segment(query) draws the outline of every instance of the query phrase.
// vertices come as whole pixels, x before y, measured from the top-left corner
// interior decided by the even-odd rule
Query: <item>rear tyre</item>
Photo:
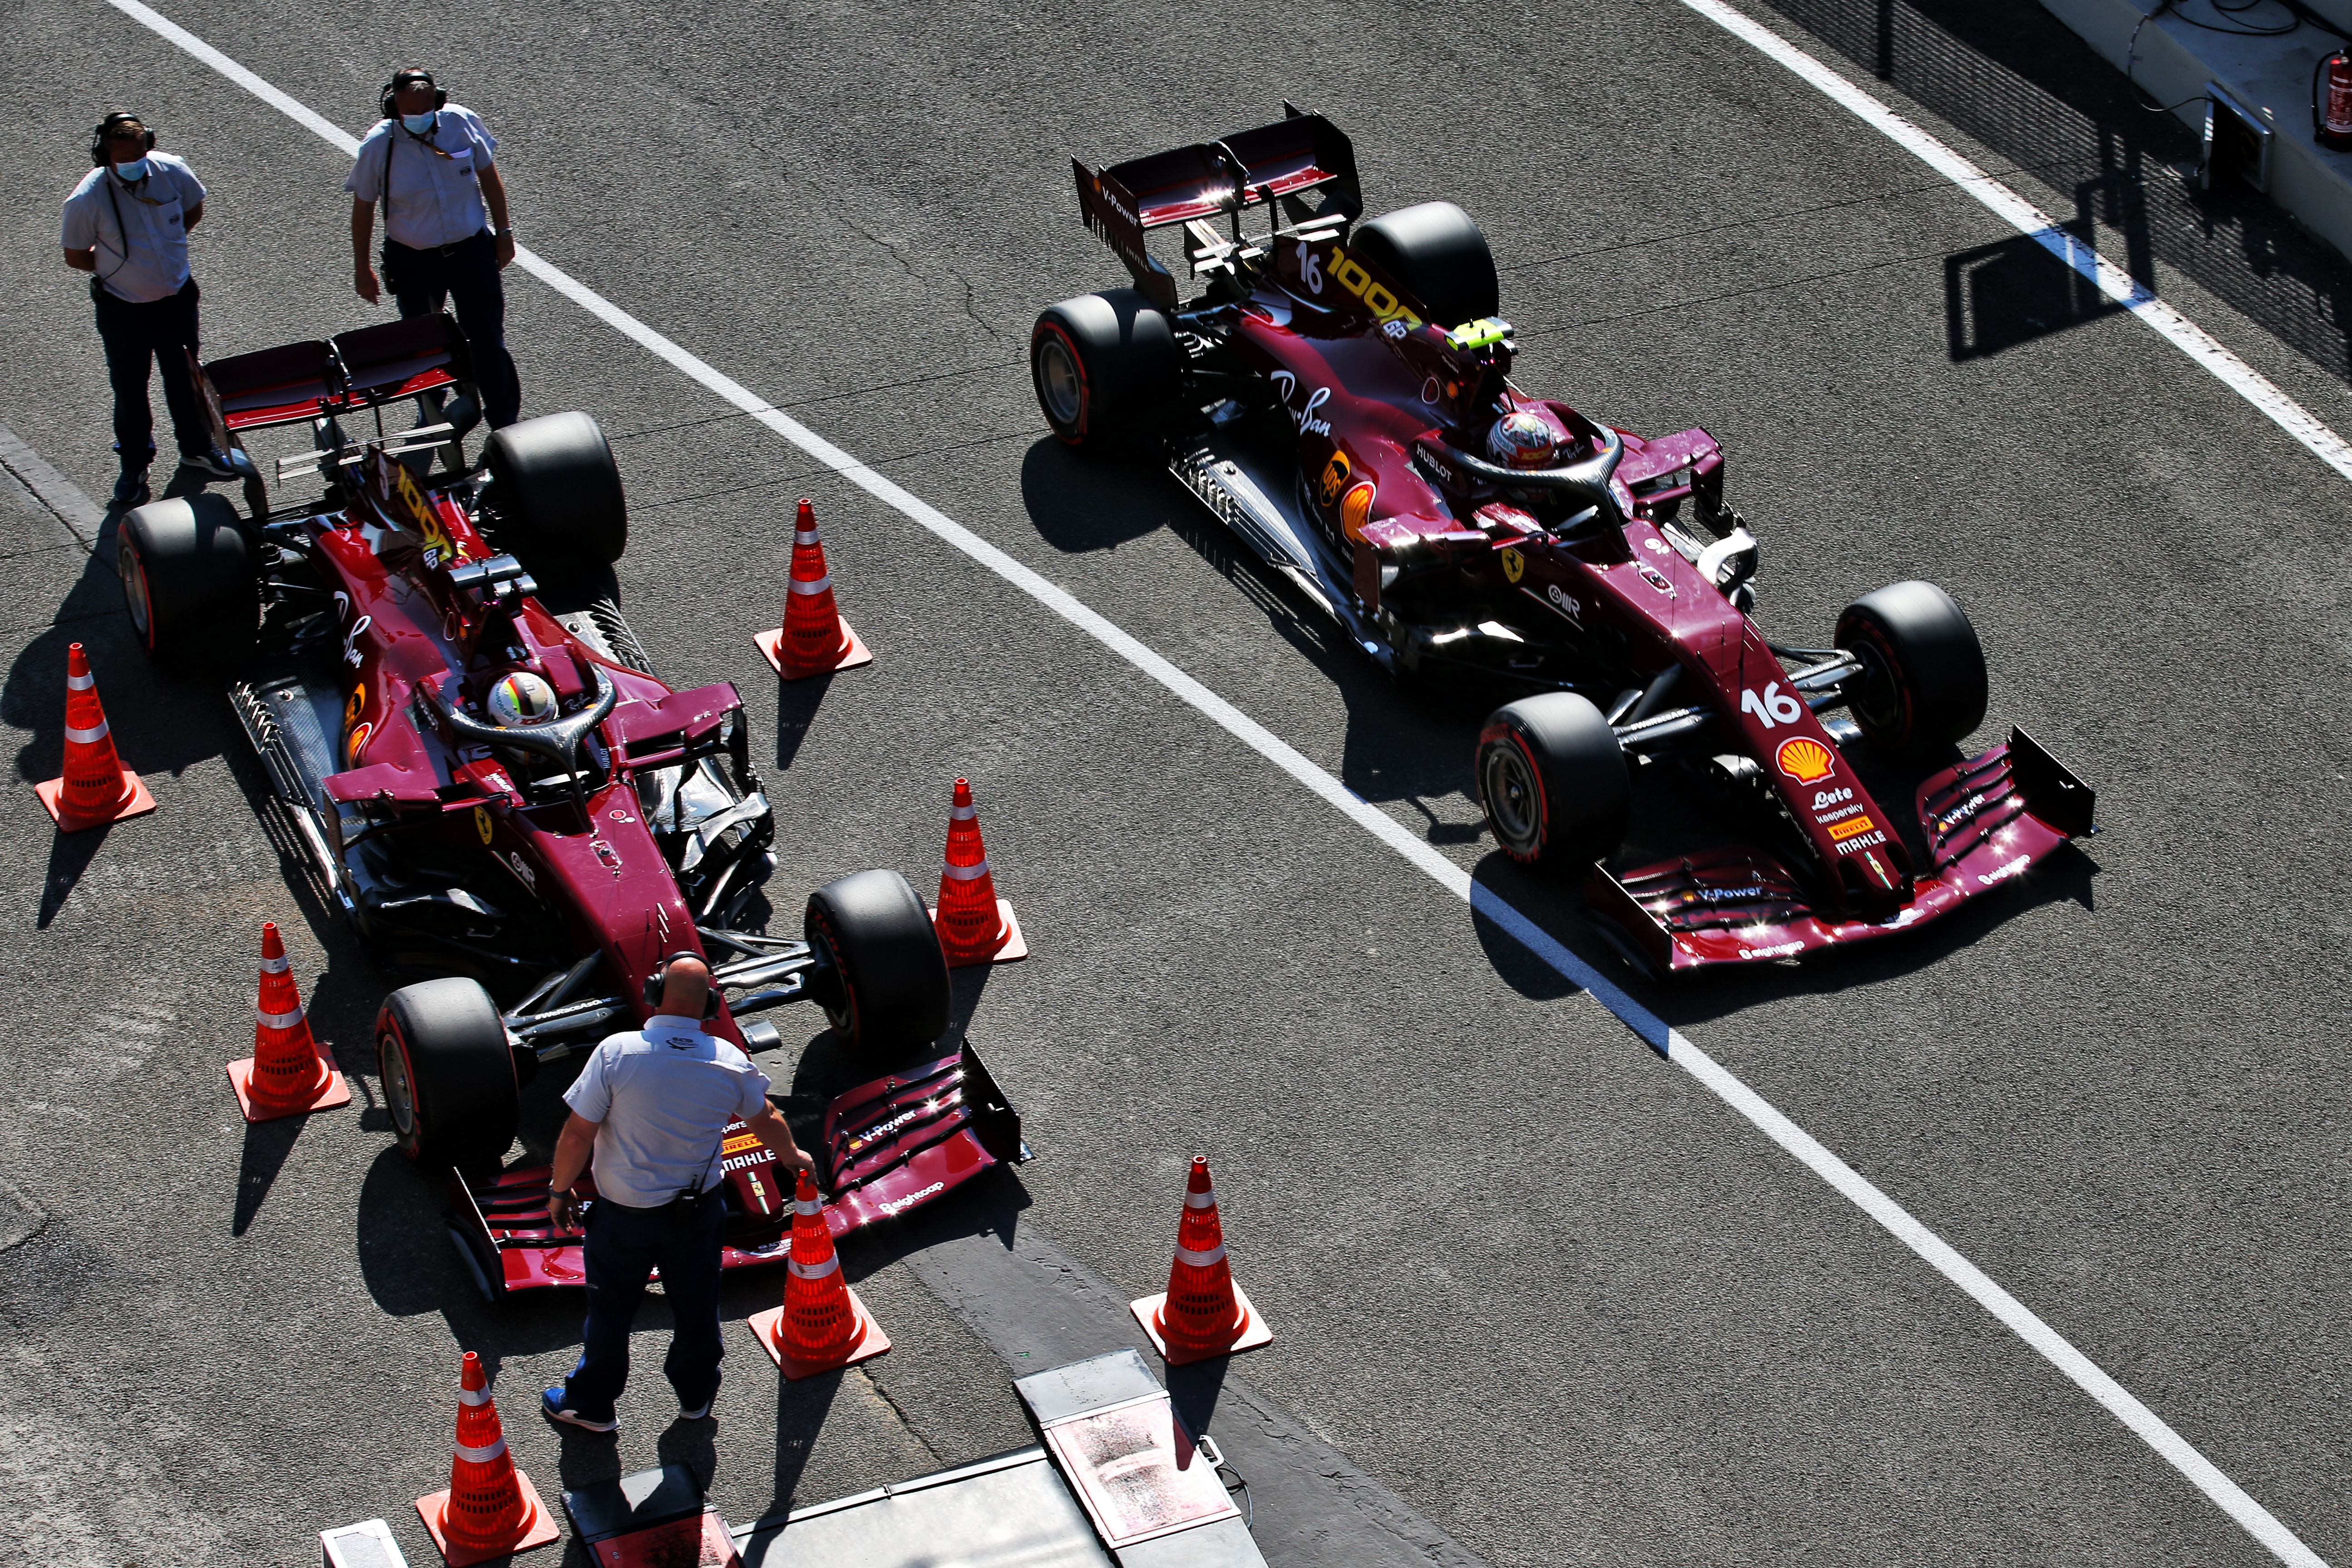
[[[1055,435],[1066,444],[1095,450],[1119,449],[1156,436],[1173,409],[1181,390],[1182,358],[1168,318],[1136,289],[1115,289],[1061,302],[1044,310],[1033,330],[1031,351],[1033,383],[1041,409]]]
[[[463,1173],[498,1167],[515,1137],[520,1114],[515,1067],[499,1013],[485,990],[474,980],[454,977],[428,981],[397,989],[385,999],[376,1024],[380,1080],[399,1147],[415,1161],[428,1166],[448,1165]]]
[[[1989,700],[1988,676],[1980,642],[1960,606],[1941,587],[1912,580],[1876,590],[1850,605],[1837,621],[1834,645],[1855,654],[1864,667],[1848,699],[1849,709],[1865,735],[1875,744],[1897,752],[1928,750],[1958,742],[1982,723]]]
[[[949,1028],[950,984],[945,961],[926,907],[904,878],[893,870],[875,869],[854,874],[820,888],[810,896],[803,928],[818,964],[811,987],[850,1058],[862,1068],[881,1070],[899,1064],[935,1045]]]
[[[1379,267],[1432,312],[1434,324],[1445,330],[1498,313],[1499,286],[1490,250],[1482,231],[1462,208],[1451,202],[1436,201],[1415,205],[1360,224],[1349,241],[1349,248]]]
[[[1551,868],[1582,869],[1615,852],[1626,833],[1630,814],[1630,776],[1622,750],[1608,721],[1591,701],[1574,693],[1551,692],[1522,700],[1495,710],[1481,733],[1476,762],[1478,794],[1489,826],[1506,855],[1523,864]]]
[[[117,568],[132,627],[151,657],[167,660],[198,659],[231,669],[252,654],[259,616],[259,591],[246,527],[226,498],[210,492],[148,503],[124,514],[117,535]]]
[[[539,416],[494,431],[482,452],[493,482],[488,498],[497,510],[501,544],[538,575],[557,576],[563,569],[608,565],[620,560],[627,542],[626,504],[621,479],[605,437],[593,417],[576,411]]]

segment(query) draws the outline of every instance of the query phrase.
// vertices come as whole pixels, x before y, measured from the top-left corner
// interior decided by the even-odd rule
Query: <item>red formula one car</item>
[[[1279,123],[1097,170],[1073,160],[1083,217],[1125,263],[1136,284],[1050,306],[1032,332],[1032,374],[1046,422],[1073,447],[1151,454],[1269,566],[1332,617],[1364,653],[1392,671],[1476,671],[1538,690],[1492,715],[1475,767],[1487,822],[1511,858],[1584,872],[1603,931],[1653,973],[1785,958],[1916,925],[2017,876],[2092,826],[2093,792],[2024,733],[1920,783],[1907,810],[1874,799],[1854,767],[1952,743],[1983,721],[1988,680],[1975,630],[1948,594],[1917,581],[1865,594],[1842,615],[1830,648],[1787,647],[1749,619],[1758,542],[1724,500],[1724,456],[1703,429],[1643,439],[1511,384],[1515,345],[1485,237],[1457,205],[1433,201],[1365,221],[1350,142],[1328,121],[1287,107]],[[1697,848],[1658,863],[1612,868],[1627,833],[1636,780],[1667,759],[1712,774],[1760,805],[1754,842]],[[1202,287],[1188,300],[1146,237],[1181,230],[1181,264]]]
[[[602,431],[582,413],[538,417],[492,434],[478,470],[461,467],[463,429],[446,425],[385,437],[382,405],[457,392],[470,405],[463,336],[434,316],[213,362],[199,373],[221,442],[245,473],[249,517],[215,494],[150,503],[123,518],[117,559],[131,622],[159,660],[219,660],[234,672],[228,695],[313,869],[382,966],[436,977],[392,992],[376,1024],[383,1089],[397,1139],[413,1157],[451,1166],[452,1230],[487,1293],[581,1281],[578,1236],[551,1226],[544,1167],[498,1170],[518,1128],[519,1089],[541,1066],[651,1016],[650,976],[676,952],[705,955],[721,988],[712,1030],[754,1052],[781,1043],[775,1026],[745,1016],[803,998],[817,1001],[852,1058],[881,1068],[939,1055],[835,1100],[814,1148],[837,1234],[940,1195],[999,1162],[1024,1157],[1018,1119],[968,1043],[940,1057],[950,1017],[947,972],[923,903],[895,871],[861,871],[810,895],[802,940],[766,935],[751,919],[772,861],[772,816],[750,763],[748,720],[731,684],[676,689],[659,679],[609,595],[561,616],[542,605],[535,579],[601,574],[626,543],[624,489]],[[781,1259],[792,1206],[764,1147],[739,1124],[726,1143],[731,1266]],[[242,443],[252,431],[308,426],[314,449],[278,462],[278,483],[322,486],[277,509]],[[354,439],[345,426],[363,416],[375,434]]]

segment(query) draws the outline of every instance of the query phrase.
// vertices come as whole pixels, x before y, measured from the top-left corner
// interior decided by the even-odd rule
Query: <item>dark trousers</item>
[[[114,400],[113,426],[118,449],[128,465],[142,466],[154,449],[149,385],[151,366],[160,363],[165,397],[178,447],[184,456],[203,456],[212,448],[209,421],[188,363],[187,352],[198,347],[198,289],[193,277],[176,295],[148,302],[127,301],[100,289],[95,299],[96,323],[103,343]]]
[[[518,373],[503,339],[504,297],[494,237],[487,229],[446,249],[414,249],[386,239],[383,248],[383,269],[404,319],[436,312],[449,304],[467,341],[487,422],[493,429],[511,425],[520,417],[521,395]]]
[[[613,1420],[615,1402],[628,1377],[630,1330],[651,1270],[658,1267],[675,1325],[664,1369],[683,1409],[696,1408],[716,1395],[722,1353],[719,1295],[725,1203],[713,1193],[683,1219],[670,1209],[633,1209],[605,1199],[595,1203],[588,1217],[584,1252],[587,1301],[582,1359],[565,1382],[570,1406],[592,1420]]]

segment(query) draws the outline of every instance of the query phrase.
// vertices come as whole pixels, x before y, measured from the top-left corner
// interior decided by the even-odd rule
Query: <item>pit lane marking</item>
[[[1697,1047],[1444,856],[1217,694],[1070,594],[827,440],[535,253],[518,246],[515,264],[824,465],[1065,618],[1257,752],[1499,927],[1567,980],[1589,993],[1636,1035],[1814,1173],[2006,1326],[2144,1441],[2273,1554],[2297,1568],[2328,1568],[2325,1562],[2153,1412],[1959,1253]],[[2352,449],[2217,342],[2149,295],[2146,310],[2131,302],[2145,292],[2101,260],[2095,281],[2226,380],[2229,366],[2269,393],[2276,406],[2248,399],[2350,479]],[[106,1],[348,154],[358,140],[138,0]],[[1933,142],[1880,104],[1716,0],[1682,0],[1775,57],[1797,60],[1915,138]],[[1987,185],[2037,219],[2039,214],[1948,149],[1941,153],[1979,184],[1964,187],[1992,206]],[[2032,236],[2081,271],[2076,242],[2043,220]],[[2333,446],[2327,450],[2281,415],[2283,407]]]

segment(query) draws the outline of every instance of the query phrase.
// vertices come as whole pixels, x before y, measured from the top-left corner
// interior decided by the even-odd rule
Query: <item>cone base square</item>
[[[814,1363],[786,1355],[777,1344],[777,1331],[783,1315],[782,1306],[753,1316],[747,1321],[761,1349],[782,1373],[787,1381],[797,1381],[880,1355],[890,1349],[892,1344],[853,1289],[844,1286],[859,1331],[845,1352],[837,1358]]]
[[[257,1059],[248,1058],[226,1063],[226,1071],[244,1118],[249,1123],[257,1123],[341,1106],[349,1102],[352,1094],[342,1074],[330,1064],[328,1080],[308,1102],[279,1108],[265,1106],[255,1098],[252,1086]]]
[[[1029,956],[1029,951],[1010,901],[1000,899],[996,903],[1003,941],[988,952],[961,955],[948,952],[942,941],[942,951],[949,969],[1015,962]],[[939,917],[937,907],[927,907],[936,931]]]
[[[514,1475],[524,1506],[521,1534],[511,1544],[484,1549],[452,1544],[441,1524],[451,1493],[446,1489],[418,1499],[415,1506],[434,1543],[450,1568],[465,1568],[551,1543],[558,1538],[560,1530],[526,1473],[518,1467]]]
[[[1243,1327],[1234,1342],[1223,1347],[1202,1349],[1171,1348],[1156,1321],[1167,1299],[1164,1292],[1131,1301],[1130,1309],[1167,1365],[1178,1366],[1244,1352],[1270,1343],[1274,1335],[1271,1328],[1255,1310],[1238,1283],[1233,1290],[1243,1318]]]
[[[61,832],[75,832],[151,813],[156,809],[152,796],[137,773],[127,768],[121,769],[121,777],[128,792],[119,804],[104,815],[86,819],[69,818],[65,815],[61,802],[64,781],[62,777],[35,784],[36,794]]]
[[[782,627],[755,634],[755,645],[781,679],[789,681],[869,664],[873,661],[872,654],[845,619],[838,622],[844,639],[844,647],[833,662],[806,665],[787,662],[782,654]]]

